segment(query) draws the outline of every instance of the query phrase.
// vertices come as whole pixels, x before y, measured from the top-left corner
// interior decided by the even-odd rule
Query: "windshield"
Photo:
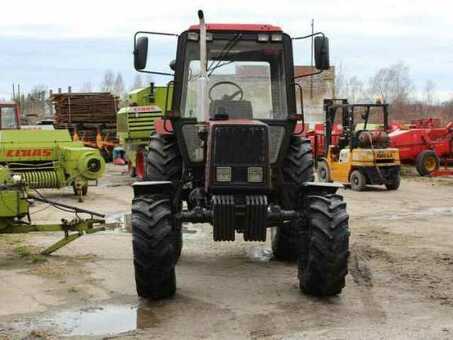
[[[16,111],[15,107],[4,107],[0,108],[0,129],[16,129],[18,128],[16,118]]]
[[[269,42],[245,41],[240,40],[240,33],[227,40],[216,40],[208,42],[208,73],[209,111],[211,119],[216,115],[226,115],[230,118],[257,119],[286,119],[287,115],[286,90],[286,80],[284,64],[283,46],[281,42]],[[200,75],[199,46],[198,42],[188,42],[185,67],[183,91],[180,110],[182,115],[186,117],[196,117],[202,121],[201,115],[197,111],[197,99],[198,79]]]
[[[383,107],[371,107],[368,112],[368,116],[366,108],[356,108],[353,113],[354,115],[353,119],[355,123],[354,126],[354,131],[366,130],[370,131],[375,130],[384,130],[385,124],[385,118],[384,114]]]

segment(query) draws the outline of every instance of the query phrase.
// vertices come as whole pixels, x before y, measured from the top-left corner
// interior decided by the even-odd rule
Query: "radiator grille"
[[[267,160],[268,144],[268,138],[266,126],[222,126],[220,127],[216,127],[214,137],[214,163],[217,165],[233,165],[256,164],[258,165],[265,164]]]

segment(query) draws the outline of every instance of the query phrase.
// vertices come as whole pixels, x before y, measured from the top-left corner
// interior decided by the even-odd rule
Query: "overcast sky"
[[[341,65],[347,76],[356,75],[365,81],[380,68],[402,61],[410,67],[411,76],[419,92],[430,79],[435,83],[438,96],[443,100],[453,98],[453,15],[453,2],[448,0],[394,0],[368,1],[364,0],[274,1],[253,0],[207,1],[151,1],[137,0],[126,2],[84,0],[72,1],[54,1],[49,0],[31,1],[2,1],[0,27],[0,97],[9,98],[11,93],[11,83],[19,83],[27,90],[38,84],[44,84],[54,89],[71,85],[75,89],[90,81],[97,88],[106,69],[122,73],[128,86],[136,75],[132,65],[132,35],[137,30],[163,31],[178,33],[197,21],[196,9],[203,8],[208,22],[270,23],[282,26],[285,31],[293,36],[310,32],[310,19],[315,18],[316,29],[325,32],[330,38],[332,64]],[[163,43],[155,43],[150,48],[150,55],[162,65],[174,57],[175,51],[173,41],[168,39]],[[298,63],[309,62],[309,51],[301,44],[296,50]],[[161,66],[162,70],[168,71],[167,67]]]

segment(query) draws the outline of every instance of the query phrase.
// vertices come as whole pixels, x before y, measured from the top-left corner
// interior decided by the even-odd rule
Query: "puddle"
[[[63,330],[63,335],[74,336],[81,336],[110,335],[135,330],[137,326],[137,306],[125,305],[106,305],[106,306],[75,311],[67,311],[54,315],[48,322],[55,325]]]
[[[151,322],[144,324],[138,321],[140,308],[136,305],[118,305],[110,304],[97,307],[93,307],[76,310],[67,310],[48,315],[44,317],[34,318],[27,321],[17,321],[13,324],[9,325],[11,330],[32,331],[43,331],[52,334],[57,333],[63,336],[93,336],[116,335],[122,333],[153,326]]]
[[[72,336],[80,337],[101,336],[113,336],[130,332],[155,327],[160,323],[156,313],[155,306],[151,306],[146,303],[140,304],[108,304],[100,306],[95,306],[74,310],[66,310],[50,314],[43,316],[39,315],[30,319],[18,320],[8,324],[8,330],[26,332],[35,331],[58,335],[58,338]],[[3,325],[0,322],[0,330]]]

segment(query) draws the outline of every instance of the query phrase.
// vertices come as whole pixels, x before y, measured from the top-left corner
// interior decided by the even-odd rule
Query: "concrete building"
[[[333,65],[329,70],[325,71],[320,74],[296,79],[296,82],[302,86],[303,92],[304,109],[305,117],[305,122],[309,124],[312,128],[315,122],[324,122],[323,103],[324,98],[335,98],[335,68]],[[295,66],[295,70],[294,72],[295,76],[307,75],[317,71],[314,67],[308,66]],[[297,103],[298,113],[301,112],[300,105],[299,91],[296,87]]]

